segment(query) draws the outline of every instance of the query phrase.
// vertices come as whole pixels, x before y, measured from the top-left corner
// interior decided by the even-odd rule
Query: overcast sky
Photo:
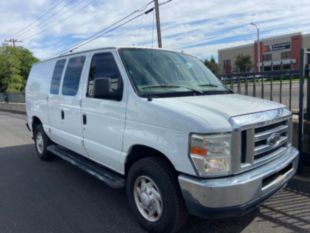
[[[217,50],[223,48],[249,43],[256,39],[256,29],[248,23],[253,22],[260,26],[262,38],[301,31],[305,33],[310,32],[310,0],[195,0],[175,0],[161,7],[161,12],[163,43],[165,48],[173,49],[193,54],[201,58],[217,57]],[[0,43],[9,38],[13,37],[23,41],[22,45],[29,49],[38,57],[42,59],[54,56],[100,30],[105,28],[135,10],[143,8],[151,0],[12,0],[6,1],[2,0],[0,4]],[[86,49],[91,47],[108,46],[139,46],[156,47],[156,28],[154,28],[154,14],[150,13],[128,24],[81,48]],[[159,0],[163,2],[167,0]]]

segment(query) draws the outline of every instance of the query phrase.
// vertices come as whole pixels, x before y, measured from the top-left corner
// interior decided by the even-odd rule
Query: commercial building
[[[303,48],[310,51],[310,34],[295,33],[280,36],[263,39],[260,40],[260,44],[259,48],[260,54],[260,59],[258,63],[258,56],[257,41],[251,44],[244,45],[230,48],[222,49],[218,51],[219,63],[219,67],[220,73],[225,75],[238,72],[238,71],[235,65],[236,58],[241,54],[250,55],[253,66],[251,72],[266,71],[289,70],[298,70],[300,66],[300,52],[301,48]],[[306,64],[310,64],[310,55],[305,60]]]

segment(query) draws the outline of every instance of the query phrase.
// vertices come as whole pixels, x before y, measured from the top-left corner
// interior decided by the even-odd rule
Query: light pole
[[[250,23],[250,25],[254,26],[257,30],[257,65],[256,63],[257,68],[257,72],[260,72],[260,37],[259,39],[260,35],[260,31],[258,27],[255,23]]]

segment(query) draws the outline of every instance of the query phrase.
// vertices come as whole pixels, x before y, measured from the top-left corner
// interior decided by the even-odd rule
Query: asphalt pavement
[[[132,233],[145,233],[135,221],[130,212],[124,190],[117,190],[109,188],[98,180],[60,159],[49,162],[42,162],[36,157],[33,143],[30,135],[25,126],[25,119],[24,115],[0,112],[0,233]],[[219,220],[204,220],[193,217],[189,219],[188,224],[182,229],[181,233],[198,233],[203,232],[226,233],[230,232],[235,233],[263,233],[310,232],[310,179],[293,179],[288,187],[271,198],[256,212],[240,218],[234,218]]]

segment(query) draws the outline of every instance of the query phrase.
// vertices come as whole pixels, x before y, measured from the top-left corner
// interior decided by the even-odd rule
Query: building
[[[300,52],[301,48],[305,48],[305,49],[310,51],[310,34],[295,33],[280,36],[263,39],[260,40],[260,62],[258,62],[258,58],[257,41],[251,44],[244,45],[231,48],[222,49],[218,51],[219,63],[219,67],[220,73],[225,75],[238,72],[235,65],[235,61],[238,55],[242,54],[250,56],[253,66],[251,72],[264,71],[291,70],[298,70],[300,67]],[[306,64],[310,64],[310,55],[306,59]]]

